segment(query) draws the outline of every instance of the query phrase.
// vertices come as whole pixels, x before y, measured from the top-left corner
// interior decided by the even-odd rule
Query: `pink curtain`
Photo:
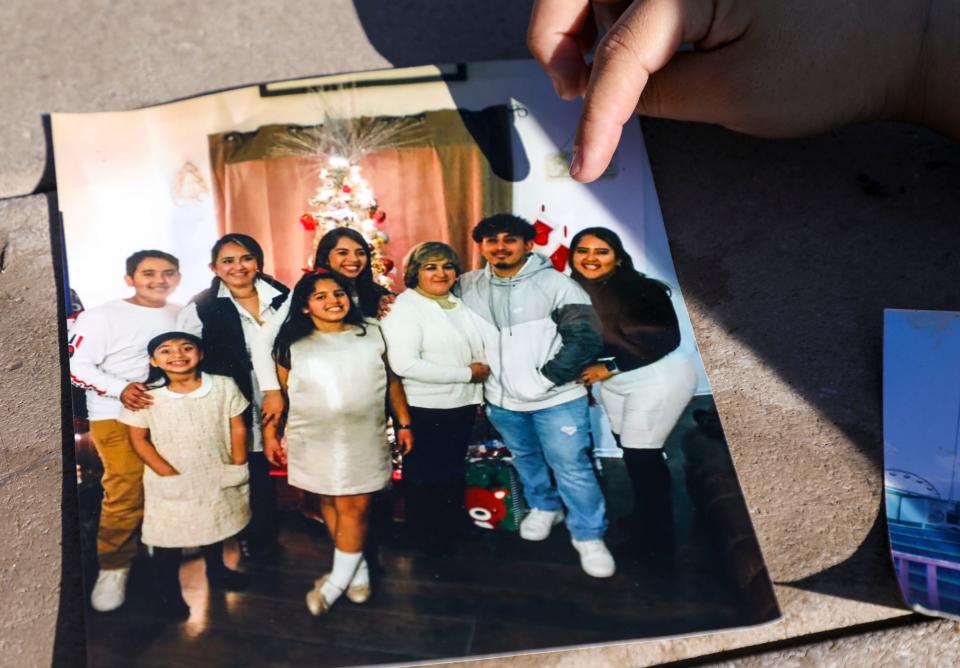
[[[495,173],[490,158],[501,165],[509,161],[510,140],[509,111],[501,106],[473,113],[469,131],[457,111],[428,112],[422,120],[427,129],[420,144],[372,152],[360,160],[360,166],[387,218],[383,227],[391,239],[384,251],[398,266],[393,275],[395,290],[402,290],[402,258],[413,245],[430,239],[448,243],[460,254],[464,270],[479,267],[479,257],[469,235],[474,224],[488,214],[511,210],[511,187],[508,173],[505,179]],[[289,128],[285,126],[266,126],[251,134],[225,133],[209,137],[215,201],[220,232],[243,232],[259,240],[265,252],[265,270],[289,286],[297,281],[312,254],[313,233],[304,231],[298,218],[311,209],[309,202],[319,184],[316,160],[300,156],[273,157]],[[481,148],[474,136],[494,137]],[[487,123],[483,133],[476,133],[477,123]]]

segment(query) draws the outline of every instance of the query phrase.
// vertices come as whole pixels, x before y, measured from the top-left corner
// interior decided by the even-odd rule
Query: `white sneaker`
[[[117,569],[101,569],[91,594],[91,604],[94,609],[100,612],[107,612],[119,608],[124,602],[126,585],[130,567]]]
[[[592,577],[603,578],[612,576],[615,571],[615,562],[602,539],[582,541],[572,540],[573,545],[580,555],[581,566],[584,572]]]
[[[547,511],[532,508],[521,522],[519,532],[521,537],[526,540],[533,541],[541,541],[546,539],[549,535],[553,526],[562,522],[564,518],[563,510]]]

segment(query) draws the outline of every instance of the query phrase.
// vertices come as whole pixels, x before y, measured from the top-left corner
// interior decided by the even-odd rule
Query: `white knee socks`
[[[321,592],[327,602],[332,604],[349,586],[363,557],[362,552],[348,553],[335,548],[333,567],[329,577],[322,587]]]

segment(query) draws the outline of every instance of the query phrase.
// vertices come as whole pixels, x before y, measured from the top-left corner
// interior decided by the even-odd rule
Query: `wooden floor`
[[[402,662],[501,653],[696,632],[757,622],[756,611],[738,600],[705,527],[701,524],[684,489],[681,451],[670,462],[674,483],[677,547],[674,563],[655,565],[625,552],[624,537],[614,530],[607,537],[618,562],[617,575],[601,581],[582,574],[565,528],[557,527],[547,542],[530,543],[513,534],[470,529],[447,554],[430,554],[404,544],[404,523],[392,521],[394,498],[381,497],[371,601],[359,606],[342,598],[328,615],[314,619],[305,608],[304,595],[316,577],[329,570],[333,550],[322,526],[298,515],[285,516],[281,539],[283,554],[272,562],[239,565],[252,575],[252,587],[243,593],[209,592],[201,558],[186,559],[180,574],[192,615],[184,624],[158,622],[152,615],[148,565],[142,559],[133,566],[127,604],[113,614],[88,611],[88,655],[91,668],[138,666],[268,666],[277,665],[344,666]],[[604,459],[603,481],[611,523],[630,510],[629,483],[621,461]],[[683,429],[693,425],[688,412],[667,448],[678,448]],[[238,554],[230,543],[227,562],[236,565]]]

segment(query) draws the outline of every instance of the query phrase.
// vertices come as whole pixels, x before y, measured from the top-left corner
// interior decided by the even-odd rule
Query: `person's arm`
[[[446,384],[471,382],[472,370],[467,366],[449,366],[439,364],[422,359],[423,341],[423,328],[432,324],[419,318],[418,314],[401,303],[396,303],[393,308],[393,312],[381,322],[381,327],[387,346],[387,356],[392,371],[398,376],[426,383]]]
[[[242,414],[230,417],[231,455],[232,463],[236,465],[241,465],[247,463],[247,428]]]
[[[388,401],[394,422],[397,446],[404,455],[412,451],[414,442],[413,433],[411,427],[411,418],[409,407],[401,380],[391,369],[387,356],[385,355],[383,359],[387,375],[388,385]]]
[[[223,382],[227,383],[228,387],[226,402],[226,408],[230,421],[231,460],[233,464],[244,464],[247,460],[247,429],[244,418],[244,414],[251,404],[243,395],[236,383],[231,379],[223,378]]]
[[[256,335],[250,343],[251,360],[263,398],[261,406],[262,422],[264,426],[280,419],[284,408],[284,403],[275,363],[273,357],[273,348],[276,337],[289,312],[291,299],[289,295],[269,320],[260,327]]]
[[[264,448],[264,455],[273,466],[281,466],[286,465],[286,455],[281,444],[279,434],[281,422],[280,415],[276,418],[263,424],[262,433]],[[276,363],[276,374],[278,378],[278,383],[282,389],[277,391],[281,404],[285,404],[282,394],[286,392],[289,373],[289,369]],[[283,410],[282,406],[279,414],[282,415]]]
[[[82,389],[95,392],[99,395],[118,398],[124,406],[133,410],[149,407],[152,401],[145,385],[140,382],[132,382],[105,371],[103,365],[109,352],[110,339],[109,334],[109,324],[103,320],[99,312],[88,311],[80,314],[71,330],[73,340],[70,358],[70,375],[72,384]]]
[[[583,369],[593,361],[602,349],[602,332],[600,320],[590,302],[589,296],[573,281],[564,277],[565,281],[561,284],[551,316],[556,324],[557,332],[561,339],[561,346],[553,358],[541,367],[540,371],[543,376],[556,385],[562,385],[578,379]]]
[[[719,124],[734,130],[763,137],[793,137],[813,134],[853,122],[886,118],[919,123],[960,139],[960,83],[955,73],[960,51],[960,5],[954,0],[875,0],[869,3],[822,0],[800,3],[784,0],[636,0],[632,2],[593,0],[536,0],[528,32],[528,45],[564,99],[585,98],[574,142],[571,175],[580,182],[591,182],[606,170],[625,124],[637,114]],[[596,41],[598,20],[607,33],[597,43],[591,66],[584,59]],[[693,44],[693,50],[677,52],[681,44]]]
[[[150,440],[149,433],[149,429],[145,428],[128,425],[129,434],[133,448],[142,461],[155,473],[160,476],[169,476],[178,475],[179,473],[167,460],[160,455]]]

